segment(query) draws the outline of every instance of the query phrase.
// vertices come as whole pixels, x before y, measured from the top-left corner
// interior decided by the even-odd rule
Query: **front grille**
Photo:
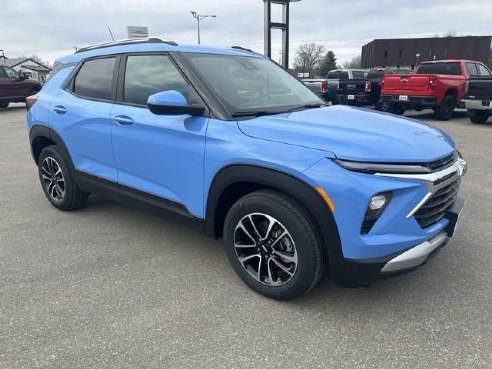
[[[419,225],[423,228],[425,228],[435,223],[444,217],[447,210],[452,207],[453,204],[457,197],[460,183],[460,179],[458,179],[442,188],[429,198],[425,204],[415,213],[415,217]]]
[[[433,172],[439,171],[448,167],[453,163],[456,161],[457,156],[456,152],[453,152],[453,153],[441,159],[426,164],[427,167]]]

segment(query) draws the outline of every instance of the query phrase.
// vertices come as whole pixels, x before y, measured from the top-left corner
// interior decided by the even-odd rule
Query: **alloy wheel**
[[[65,179],[62,171],[60,166],[56,160],[52,157],[46,157],[42,163],[42,177],[43,185],[46,191],[52,199],[57,202],[61,202],[65,195]]]
[[[236,225],[234,233],[234,245],[237,258],[244,269],[257,281],[263,284],[271,286],[282,286],[289,282],[294,276],[297,270],[298,258],[296,247],[293,239],[286,227],[280,221],[269,215],[261,213],[250,213],[242,218]]]

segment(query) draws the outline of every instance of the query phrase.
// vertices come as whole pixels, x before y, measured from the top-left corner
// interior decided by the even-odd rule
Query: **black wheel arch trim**
[[[238,164],[234,164],[221,169],[215,176],[209,189],[208,194],[204,224],[204,233],[213,238],[218,238],[220,234],[217,226],[224,220],[216,218],[220,216],[218,205],[222,195],[226,189],[232,185],[242,183],[252,183],[280,191],[292,197],[301,203],[310,213],[316,223],[321,234],[324,247],[328,254],[332,254],[343,255],[340,238],[337,225],[333,215],[321,197],[312,186],[298,178],[290,174],[273,169],[254,165]]]
[[[68,149],[63,140],[56,131],[46,126],[38,124],[33,126],[30,131],[29,135],[30,141],[31,154],[36,164],[37,162],[36,154],[34,151],[34,141],[41,137],[48,139],[55,143],[55,144],[65,157],[71,170],[74,169],[74,166]]]

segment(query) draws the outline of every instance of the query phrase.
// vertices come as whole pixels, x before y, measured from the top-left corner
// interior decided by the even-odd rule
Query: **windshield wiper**
[[[278,114],[278,112],[274,112],[263,110],[265,111],[246,111],[240,112],[242,111],[232,113],[231,116],[231,117],[235,118],[240,117],[246,117],[250,116],[257,117],[272,114]]]
[[[285,111],[285,113],[288,113],[303,110],[307,109],[318,108],[328,106],[327,104],[321,103],[315,103],[311,104],[308,104],[297,106]]]

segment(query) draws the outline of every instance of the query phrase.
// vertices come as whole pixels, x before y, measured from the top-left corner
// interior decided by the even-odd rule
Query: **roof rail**
[[[126,39],[115,41],[104,43],[96,44],[78,49],[75,53],[79,53],[108,47],[117,46],[136,44],[145,43],[162,43],[174,46],[178,45],[176,42],[172,41],[163,40],[159,38],[144,38],[142,39]]]
[[[249,49],[239,46],[231,46],[232,49],[237,49],[249,52],[255,53],[257,52],[252,51],[254,50]]]

